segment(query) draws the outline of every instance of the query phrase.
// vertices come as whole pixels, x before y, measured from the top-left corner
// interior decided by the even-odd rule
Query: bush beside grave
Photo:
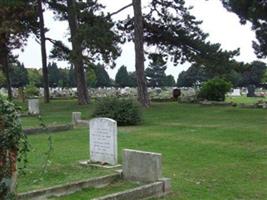
[[[198,97],[202,100],[217,101],[224,101],[226,93],[229,92],[232,86],[231,83],[228,82],[220,78],[215,78],[203,83],[205,84],[201,87],[200,92]]]
[[[118,125],[122,126],[131,125],[135,125],[141,122],[142,120],[142,111],[140,105],[135,101],[131,99],[122,99],[113,97],[111,98],[103,98],[99,100],[98,101],[95,109],[92,116],[95,117],[105,117],[113,119],[117,121]]]
[[[25,93],[28,99],[30,99],[37,98],[39,95],[39,90],[35,85],[31,84],[30,84],[26,86],[25,89]]]
[[[15,192],[16,180],[16,161],[26,161],[23,156],[28,150],[28,145],[26,137],[23,133],[21,123],[17,111],[17,107],[12,103],[8,101],[0,95],[0,199],[12,199]]]

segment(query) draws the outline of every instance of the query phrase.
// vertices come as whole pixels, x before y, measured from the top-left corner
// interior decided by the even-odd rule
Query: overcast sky
[[[255,33],[251,31],[251,27],[249,23],[246,26],[240,25],[238,17],[235,14],[227,12],[223,7],[220,0],[185,0],[188,6],[194,6],[191,12],[197,19],[203,21],[201,27],[205,32],[210,34],[208,40],[214,43],[221,43],[223,48],[227,50],[233,50],[237,48],[241,48],[241,53],[237,60],[239,61],[250,62],[257,59],[252,48],[252,42],[255,38]],[[26,67],[41,68],[41,55],[40,46],[33,37],[29,38],[28,43],[23,52],[19,51],[15,52],[19,55],[19,60],[24,63]],[[66,37],[68,33],[68,26],[67,22],[61,22],[54,20],[52,12],[45,12],[45,25],[50,31],[46,34],[49,37],[67,42]],[[117,71],[120,66],[123,65],[127,66],[128,71],[134,71],[134,47],[132,43],[128,43],[122,46],[123,51],[121,56],[116,60],[117,66],[115,69],[107,69],[111,77],[114,78]],[[117,10],[131,2],[131,0],[99,0],[99,2],[105,5],[107,11],[112,12]],[[175,67],[169,63],[166,72],[167,74],[171,74],[177,79],[179,73],[189,67],[189,64],[181,65]],[[133,13],[132,8],[129,8],[114,17],[114,19],[122,19]],[[59,67],[66,67],[70,65],[66,62],[58,62]],[[142,0],[144,9],[150,0]],[[51,48],[51,44],[47,42],[47,52],[49,52]],[[265,58],[264,62],[267,62]]]

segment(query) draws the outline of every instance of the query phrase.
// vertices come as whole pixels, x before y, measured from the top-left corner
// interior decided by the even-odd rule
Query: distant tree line
[[[137,87],[136,72],[128,72],[126,66],[122,66],[119,68],[115,78],[115,80],[111,79],[104,66],[99,64],[95,65],[93,64],[89,64],[86,69],[86,73],[87,87],[93,88],[102,87]],[[25,68],[24,64],[19,62],[11,63],[10,70],[10,83],[13,88],[19,88],[24,87],[29,84],[33,85],[37,87],[43,87],[44,83],[43,82],[42,73],[42,69]],[[76,81],[74,68],[72,65],[68,68],[59,68],[57,63],[53,62],[48,64],[48,81],[49,87],[54,88],[58,87],[65,88],[76,87]],[[147,83],[149,87],[154,87],[175,86],[175,81],[173,75],[166,75],[165,72],[166,68],[165,63],[159,63],[159,61],[153,61],[145,71]],[[0,87],[6,87],[6,81],[4,75],[0,72]]]
[[[216,77],[222,78],[232,83],[233,87],[246,87],[250,85],[259,86],[267,82],[267,67],[266,63],[259,61],[254,61],[251,63],[246,64],[242,63],[234,62],[231,68],[223,67],[219,73],[217,67],[211,67],[207,68],[206,66],[198,64],[194,64],[190,66],[188,70],[182,72],[179,76],[177,82],[177,86],[182,87],[191,87],[199,84]]]

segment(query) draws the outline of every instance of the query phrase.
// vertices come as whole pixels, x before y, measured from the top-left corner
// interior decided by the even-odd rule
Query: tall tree
[[[259,58],[266,58],[267,54],[267,5],[266,0],[221,0],[224,6],[228,11],[236,13],[239,16],[241,25],[242,24],[246,24],[247,20],[248,21],[252,23],[252,30],[254,30],[256,34],[257,41],[254,41],[253,44],[255,51]]]
[[[111,81],[109,76],[104,66],[98,64],[95,68],[96,81],[96,85],[94,86],[99,87],[109,87],[111,85]]]
[[[11,50],[16,49],[22,47],[25,43],[27,38],[31,32],[35,30],[35,25],[37,21],[36,12],[33,0],[22,0],[18,1],[14,1],[13,3],[9,3],[6,1],[1,1],[0,4],[0,62],[1,68],[4,73],[6,77],[6,81],[8,89],[8,95],[11,100],[12,97],[12,92],[10,82],[10,78],[9,59],[11,56]]]
[[[92,63],[96,60],[101,60],[104,62],[113,66],[113,60],[120,55],[120,50],[118,47],[118,43],[122,42],[120,37],[114,29],[114,24],[109,16],[105,16],[102,11],[103,6],[95,1],[91,0],[87,1],[80,1],[76,2],[75,0],[51,0],[47,2],[53,10],[57,12],[59,19],[64,20],[68,20],[71,34],[72,49],[68,50],[65,46],[61,45],[56,41],[55,50],[52,54],[61,59],[68,59],[74,66],[78,92],[78,100],[80,104],[85,104],[89,102],[88,92],[86,84],[85,73],[84,66],[89,63]],[[87,53],[87,56],[83,55]]]
[[[259,86],[259,85],[262,81],[266,72],[267,68],[267,67],[266,63],[259,61],[253,61],[251,64],[247,65],[242,74],[242,81],[241,85],[243,86],[247,86],[252,85]]]
[[[115,77],[115,81],[116,85],[120,87],[124,87],[129,86],[129,76],[126,66],[122,65],[117,72],[117,73]]]
[[[27,70],[24,65],[23,63],[15,62],[17,63],[13,63],[10,68],[10,76],[11,86],[17,88],[25,87],[28,83],[28,74]]]
[[[137,82],[138,98],[139,102],[145,107],[149,107],[150,106],[150,102],[148,94],[147,89],[144,70],[144,34],[142,9],[141,4],[141,0],[133,0],[134,20],[134,34],[135,54],[135,65]]]
[[[82,46],[82,42],[81,38],[77,36],[78,34],[78,14],[78,10],[76,7],[76,0],[67,0],[68,24],[69,22],[70,31],[71,35],[72,51],[72,61],[75,67],[75,71],[77,83],[78,98],[79,104],[88,104],[89,102],[89,96],[87,88],[83,63]]]
[[[192,63],[196,63],[215,66],[219,68],[223,68],[231,62],[234,56],[238,55],[239,51],[238,49],[234,51],[226,51],[222,50],[220,44],[213,44],[207,41],[208,34],[204,33],[199,26],[202,22],[196,20],[196,18],[190,14],[190,8],[186,8],[184,0],[161,0],[163,1],[155,0],[151,0],[149,6],[148,13],[144,13],[143,16],[140,16],[140,8],[138,13],[135,13],[134,19],[130,18],[120,22],[118,26],[121,30],[123,30],[128,40],[134,40],[140,46],[143,41],[148,46],[157,47],[157,53],[170,57],[175,65],[188,61]],[[143,22],[144,28],[143,40],[136,39],[135,37],[137,33],[140,37],[141,33],[137,31],[142,27],[134,25],[139,23],[138,22]],[[140,0],[136,1],[133,1],[133,4],[140,7]],[[137,55],[141,54],[138,48],[137,50]],[[218,65],[218,63],[224,63],[224,65]],[[139,19],[136,23],[137,17],[139,15]],[[142,58],[137,61],[141,63]],[[139,76],[137,72],[137,80]]]
[[[53,87],[58,87],[59,82],[60,78],[60,72],[58,67],[56,63],[54,62],[50,63],[48,65],[48,74],[49,82],[49,86],[55,88]]]
[[[38,8],[39,25],[40,35],[41,46],[42,64],[42,72],[43,78],[44,96],[44,101],[45,103],[49,103],[49,89],[48,76],[47,61],[46,46],[45,29],[43,13],[42,0],[37,0]]]

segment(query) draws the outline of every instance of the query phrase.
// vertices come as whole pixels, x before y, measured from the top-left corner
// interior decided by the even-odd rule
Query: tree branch
[[[109,14],[108,16],[110,17],[117,14],[126,9],[129,7],[130,7],[134,4],[131,3],[129,4],[114,12]]]

